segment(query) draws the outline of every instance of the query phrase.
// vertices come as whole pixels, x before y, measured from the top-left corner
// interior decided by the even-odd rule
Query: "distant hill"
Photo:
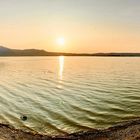
[[[0,46],[0,54],[7,53],[5,52],[10,51],[10,49],[2,46]]]
[[[48,55],[48,52],[44,50],[30,49],[19,50],[17,49],[12,49],[1,46],[0,47],[0,56],[44,56]]]
[[[131,57],[135,57],[139,56],[140,58],[140,53],[94,53],[90,54],[86,53],[69,53],[53,52],[48,52],[44,50],[32,49],[26,49],[22,50],[18,49],[12,49],[1,46],[0,47],[0,56],[62,56],[60,55],[67,56],[98,56],[111,57],[115,56],[113,57],[127,57],[127,56]]]

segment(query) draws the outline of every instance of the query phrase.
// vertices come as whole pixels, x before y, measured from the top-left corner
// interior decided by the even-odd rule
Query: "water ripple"
[[[41,57],[13,58],[7,59],[9,58],[0,59],[0,122],[10,124],[17,128],[21,128],[26,130],[50,134],[65,134],[82,130],[88,130],[94,128],[102,128],[107,127],[121,120],[127,120],[132,118],[136,118],[140,116],[140,72],[140,58],[109,58],[75,57],[71,58],[71,57],[60,58],[56,57]],[[21,121],[20,116],[25,114],[28,118],[27,121]]]

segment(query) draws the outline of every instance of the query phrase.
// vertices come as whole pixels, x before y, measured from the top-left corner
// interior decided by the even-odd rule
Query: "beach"
[[[114,126],[110,127],[106,129],[98,130],[100,129],[92,129],[94,130],[84,132],[84,131],[61,136],[62,135],[54,136],[49,136],[36,133],[28,132],[26,132],[22,130],[16,129],[9,125],[4,124],[0,124],[0,140],[62,140],[60,139],[65,140],[140,140],[140,118],[132,120],[129,121],[121,122]]]

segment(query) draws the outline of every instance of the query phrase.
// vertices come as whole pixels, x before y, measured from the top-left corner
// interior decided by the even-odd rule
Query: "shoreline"
[[[140,140],[140,118],[136,119],[130,120],[129,121],[125,121],[121,122],[116,125],[113,126],[106,129],[94,129],[90,131],[77,132],[75,133],[69,134],[62,136],[61,135],[55,136],[42,135],[42,134],[30,132],[26,132],[22,130],[18,129],[16,129],[13,127],[9,125],[5,124],[0,124],[0,140]]]

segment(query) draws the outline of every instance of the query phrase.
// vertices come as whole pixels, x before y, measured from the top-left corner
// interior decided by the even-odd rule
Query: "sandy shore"
[[[137,119],[125,122],[118,123],[118,124],[114,126],[107,129],[101,130],[94,129],[91,131],[83,132],[79,132],[63,136],[59,136],[51,137],[46,135],[36,134],[29,132],[25,132],[21,130],[15,129],[12,127],[8,125],[2,124],[0,124],[0,140],[140,140],[140,118],[138,119]]]

